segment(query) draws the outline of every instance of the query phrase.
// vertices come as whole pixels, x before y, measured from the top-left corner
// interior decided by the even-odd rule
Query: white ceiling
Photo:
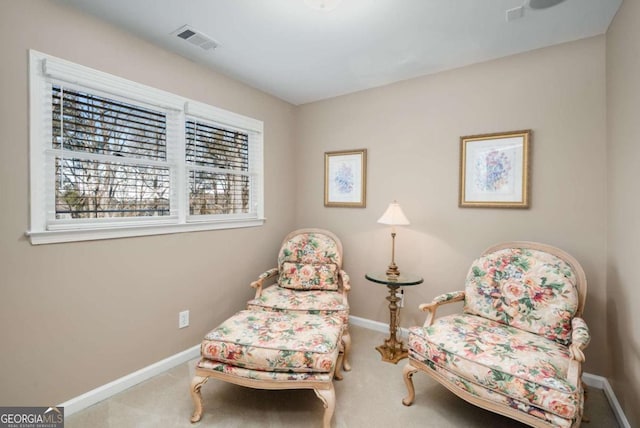
[[[554,7],[543,10],[525,9],[524,18],[506,22],[505,11],[522,5],[527,0],[343,0],[335,10],[328,12],[309,8],[303,0],[57,0],[73,7],[86,11],[192,60],[294,104],[301,104],[530,50],[605,33],[622,0],[567,0]],[[170,34],[186,23],[221,43],[216,50],[206,51]]]

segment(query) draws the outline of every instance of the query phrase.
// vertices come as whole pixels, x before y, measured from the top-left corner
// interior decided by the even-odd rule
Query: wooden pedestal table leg
[[[314,391],[318,397],[322,400],[325,410],[323,418],[323,428],[330,428],[331,424],[331,420],[335,409],[336,401],[335,396],[335,392],[332,382],[329,389],[320,389],[314,388]]]
[[[192,379],[190,392],[194,403],[194,410],[191,420],[192,424],[201,420],[203,410],[201,392],[201,388],[207,381],[209,377],[196,376]]]
[[[409,363],[407,363],[403,369],[403,375],[404,381],[408,391],[408,396],[401,401],[406,406],[410,406],[413,402],[415,398],[415,390],[412,378],[413,376],[418,370]]]
[[[398,319],[398,313],[399,309],[398,302],[401,300],[397,297],[396,292],[400,287],[396,285],[388,284],[389,296],[385,299],[389,301],[390,320],[389,325],[390,338],[384,340],[384,344],[375,348],[380,352],[383,361],[390,362],[395,364],[402,359],[407,357],[408,351],[403,346],[403,342],[397,339]]]

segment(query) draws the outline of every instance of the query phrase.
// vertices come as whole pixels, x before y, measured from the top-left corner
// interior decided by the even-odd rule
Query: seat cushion
[[[490,253],[474,261],[468,273],[465,288],[465,312],[477,315],[525,330],[565,344],[569,343],[571,335],[571,321],[578,308],[578,293],[575,274],[567,263],[554,255],[542,251],[517,248],[509,248]]]
[[[339,343],[342,333],[343,324],[341,319],[337,317],[302,314],[291,314],[244,310],[237,313],[225,321],[206,335],[201,345],[201,354],[203,358],[216,361],[243,368],[266,371],[293,372],[313,372],[330,373],[334,368],[340,349]]]
[[[349,308],[343,301],[343,295],[339,292],[335,291],[313,290],[293,290],[280,287],[281,286],[273,285],[262,290],[261,296],[257,299],[250,300],[247,304],[247,309],[303,314],[307,313],[319,315],[332,315],[340,317],[344,324],[348,324]]]
[[[422,362],[426,364],[435,372],[440,376],[445,378],[449,384],[448,386],[454,389],[461,390],[481,399],[487,400],[492,403],[499,403],[543,420],[555,427],[562,428],[574,428],[574,424],[575,418],[569,419],[564,418],[535,406],[525,401],[515,399],[511,397],[471,382],[435,364],[429,360],[423,360]]]
[[[570,358],[567,347],[552,340],[490,320],[470,314],[459,314],[442,317],[436,320],[431,327],[411,327],[409,335],[410,356],[419,361],[447,370],[465,381],[486,388],[491,391],[539,408],[563,418],[574,419],[581,405],[581,392],[566,382]]]
[[[255,370],[244,368],[203,358],[197,364],[197,368],[209,370],[222,373],[233,376],[256,380],[287,382],[293,381],[298,382],[319,382],[330,383],[333,378],[330,373],[310,372],[303,373],[301,372],[282,372]]]

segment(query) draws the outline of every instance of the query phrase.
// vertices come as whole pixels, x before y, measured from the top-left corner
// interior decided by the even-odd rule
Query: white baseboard
[[[632,428],[626,417],[607,378],[601,376],[588,373],[583,373],[583,380],[586,385],[595,388],[602,389],[604,392],[620,427],[625,428]]]
[[[389,325],[390,324],[371,320],[355,316],[350,315],[349,320],[350,324],[358,326],[372,330],[377,331],[384,333],[389,333]],[[398,331],[398,334],[403,337],[408,337],[408,329],[404,328],[400,328]]]
[[[78,396],[58,405],[58,407],[64,407],[65,416],[69,416],[88,407],[123,391],[150,378],[166,371],[176,366],[196,358],[200,355],[200,344],[136,371]]]
[[[58,407],[64,407],[65,416],[69,416],[103,400],[122,392],[131,387],[183,363],[196,358],[200,355],[200,343],[186,350],[155,363],[78,396],[58,405]],[[631,428],[629,423],[607,379],[604,377],[587,373],[583,373],[583,381],[589,386],[603,390],[606,396],[619,424],[623,428]],[[350,325],[358,326],[383,333],[389,333],[389,324],[354,316],[349,316]],[[404,338],[408,335],[408,329],[401,328],[398,333]]]
[[[200,345],[198,344],[186,350],[155,363],[101,386],[87,392],[58,405],[60,407],[64,407],[65,412],[65,416],[69,416],[124,391],[129,388],[163,372],[188,361],[197,358],[200,354]],[[388,324],[351,316],[350,321],[353,325],[357,325],[369,329],[384,332],[388,332]]]
[[[623,411],[607,378],[601,376],[588,373],[583,373],[583,380],[585,384],[591,387],[603,390],[613,412],[621,428],[631,428],[630,424],[627,419]],[[349,316],[350,325],[358,326],[372,330],[385,333],[389,333],[389,324],[371,320],[355,316]],[[408,333],[408,329],[402,328],[398,332],[400,336],[407,337]]]

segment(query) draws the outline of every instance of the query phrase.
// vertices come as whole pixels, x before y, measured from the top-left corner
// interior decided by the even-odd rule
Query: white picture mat
[[[343,155],[333,155],[328,158],[328,174],[327,181],[328,201],[332,203],[361,203],[363,198],[362,191],[363,170],[362,167],[363,158],[362,154],[347,154]]]
[[[465,173],[465,187],[464,202],[519,202],[523,200],[524,136],[506,138],[466,142]]]

